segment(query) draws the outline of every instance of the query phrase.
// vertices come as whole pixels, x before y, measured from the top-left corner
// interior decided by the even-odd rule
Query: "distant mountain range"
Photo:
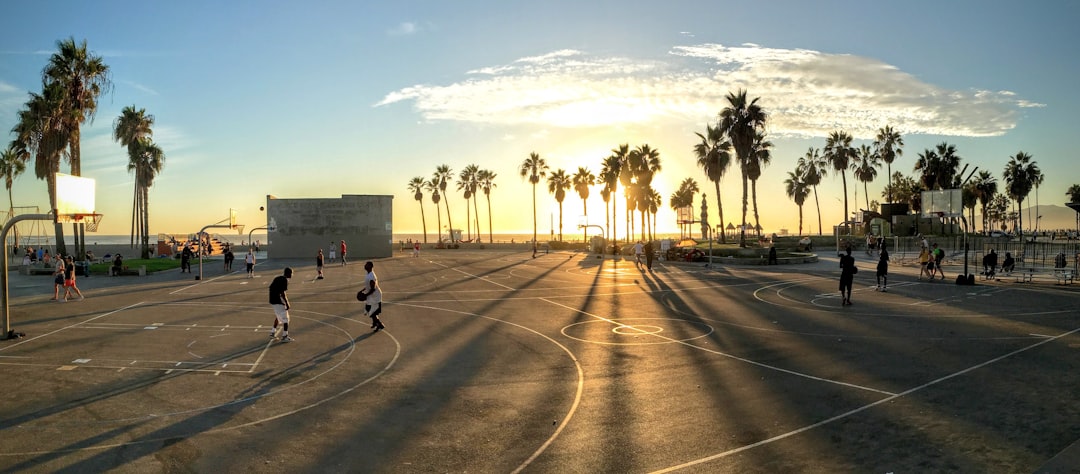
[[[1033,206],[1023,209],[1023,225],[1025,229],[1033,229],[1035,223],[1031,221],[1041,214],[1042,218],[1038,227],[1041,230],[1070,229],[1075,230],[1077,227],[1077,212],[1070,208],[1060,205],[1041,205]],[[977,206],[975,216],[977,229],[982,231],[980,210]]]

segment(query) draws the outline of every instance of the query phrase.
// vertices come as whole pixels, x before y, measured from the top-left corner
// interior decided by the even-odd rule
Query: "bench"
[[[55,272],[55,268],[36,265],[31,265],[25,266],[25,265],[20,267],[20,272],[24,275],[51,275]]]
[[[1071,284],[1074,280],[1074,275],[1073,270],[1067,269],[1058,268],[1054,270],[1055,279],[1056,277],[1058,284]]]
[[[113,273],[112,267],[109,268],[110,276],[146,276],[146,265],[141,265],[138,267],[133,269],[126,266],[123,269],[116,273]]]
[[[1011,274],[1016,282],[1033,282],[1033,280],[1036,276],[1041,277],[1045,277],[1053,275],[1049,270],[1035,267],[1016,268]]]

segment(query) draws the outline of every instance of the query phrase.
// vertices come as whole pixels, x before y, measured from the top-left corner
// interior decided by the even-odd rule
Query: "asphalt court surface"
[[[917,282],[915,268],[894,265],[887,293],[873,290],[873,263],[860,257],[852,306],[840,307],[835,258],[807,265],[704,267],[700,264],[657,262],[651,272],[630,261],[556,252],[533,259],[529,253],[448,250],[374,261],[384,292],[385,331],[374,333],[354,296],[365,278],[361,261],[327,266],[325,280],[317,280],[310,262],[265,260],[252,278],[208,264],[201,282],[179,273],[79,280],[87,300],[52,303],[49,277],[13,277],[12,323],[27,338],[0,342],[7,403],[0,405],[0,471],[59,471],[464,472],[910,472],[914,471],[1051,472],[1064,465],[1061,454],[1080,437],[1077,374],[1080,345],[1079,289],[1066,285],[994,282],[964,288],[944,281]],[[292,344],[271,340],[267,285],[286,265],[296,270],[289,287]]]

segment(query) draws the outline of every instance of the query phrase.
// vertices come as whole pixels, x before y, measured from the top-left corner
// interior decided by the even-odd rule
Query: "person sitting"
[[[1002,272],[1006,274],[1010,274],[1014,269],[1015,265],[1015,261],[1010,252],[1006,252],[1004,260],[1001,267]]]
[[[800,249],[803,251],[812,251],[812,240],[808,236],[804,236],[804,237],[800,239],[798,244]]]
[[[988,253],[983,257],[983,262],[984,270],[983,274],[984,278],[989,280],[994,278],[997,265],[997,255],[994,249],[990,249]]]
[[[115,257],[113,264],[110,270],[110,276],[119,276],[123,269],[123,260],[122,256],[119,252]]]
[[[95,262],[96,258],[92,251],[88,250],[87,250],[85,254],[87,262]]]

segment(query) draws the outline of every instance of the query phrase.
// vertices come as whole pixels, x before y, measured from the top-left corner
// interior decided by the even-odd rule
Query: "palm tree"
[[[130,152],[131,148],[137,145],[140,140],[152,137],[153,133],[154,116],[147,114],[145,109],[136,110],[134,105],[125,107],[114,122],[113,129],[113,138]],[[131,236],[131,246],[134,247],[137,231],[136,221],[141,211],[138,205],[140,201],[140,186],[137,178],[134,188]]]
[[[974,212],[978,202],[978,190],[974,181],[969,181],[961,188],[962,204],[963,208],[968,209],[968,219],[974,229]],[[970,230],[965,229],[965,233]]]
[[[579,166],[578,170],[572,177],[573,186],[583,203],[583,214],[586,219],[586,225],[588,216],[587,211],[587,200],[590,194],[590,187],[597,182],[597,178],[587,167]],[[586,247],[588,247],[587,233],[588,229],[586,226],[583,233],[585,235]]]
[[[984,234],[986,232],[989,222],[987,216],[987,208],[997,192],[997,181],[990,171],[984,170],[979,172],[975,179],[972,181],[975,187],[976,196],[981,206],[982,220]]]
[[[868,187],[868,183],[873,181],[877,175],[877,169],[880,165],[879,156],[866,144],[860,146],[857,160],[853,168],[853,173],[856,179],[864,183],[864,192],[868,211],[872,211],[869,200]]]
[[[43,84],[59,84],[65,91],[60,110],[64,128],[68,130],[70,135],[68,157],[70,161],[72,175],[81,176],[80,126],[89,119],[92,124],[100,95],[110,90],[112,85],[109,75],[109,67],[103,62],[102,58],[89,52],[85,40],[77,45],[73,37],[57,42],[58,51],[53,54],[43,71]],[[75,235],[76,255],[82,255],[85,251],[85,243],[80,224],[75,224]]]
[[[496,186],[494,180],[497,174],[490,170],[482,169],[477,173],[478,183],[486,198],[487,202],[489,221],[489,243],[493,243],[492,217],[490,196],[491,192]]]
[[[707,125],[705,136],[695,131],[695,133],[701,140],[694,148],[698,166],[703,169],[708,178],[714,185],[720,221],[720,225],[725,225],[720,189],[720,182],[730,166],[731,162],[731,144],[724,133],[723,129],[718,124],[717,128]],[[726,243],[726,233],[721,231],[720,235],[722,243]]]
[[[1004,179],[1006,183],[1007,195],[1016,201],[1019,209],[1022,209],[1022,202],[1030,192],[1033,186],[1033,176],[1040,172],[1036,163],[1030,154],[1019,151],[1016,155],[1011,156],[1004,171]],[[1019,214],[1019,235],[1023,243],[1023,236],[1022,213]]]
[[[424,183],[424,189],[428,191],[431,195],[431,198],[437,210],[437,243],[442,244],[441,231],[441,208],[437,205],[441,202],[441,198],[438,175],[436,175]]]
[[[470,214],[469,201],[475,197],[475,192],[477,188],[477,178],[476,176],[479,171],[479,167],[474,164],[470,164],[463,169],[459,174],[458,190],[463,191],[466,200],[467,218],[467,232],[468,240],[472,241],[471,233],[474,223]],[[479,229],[478,222],[474,222],[477,229],[479,238]],[[473,209],[475,211],[475,199]]]
[[[822,222],[817,187],[821,182],[822,179],[827,173],[826,161],[819,154],[818,149],[810,147],[805,155],[799,158],[796,169],[802,171],[800,178],[801,181],[813,189],[817,211],[819,236],[822,235]]]
[[[424,195],[423,194],[424,188],[426,183],[423,177],[414,177],[409,182],[407,186],[409,191],[414,193],[414,198],[418,203],[421,210],[423,234],[423,239],[425,244],[427,243],[426,218],[424,214],[423,199]]]
[[[797,205],[799,209],[799,235],[803,236],[803,216],[802,207],[810,192],[810,188],[803,179],[804,171],[797,166],[795,172],[788,172],[788,177],[784,182],[787,196],[793,200]]]
[[[522,178],[527,178],[532,185],[533,189],[533,219],[534,223],[533,244],[534,258],[537,246],[536,193],[536,186],[547,173],[549,168],[545,160],[536,153],[532,151],[528,158],[524,160],[520,166],[519,172]]]
[[[443,197],[443,201],[448,213],[449,239],[452,245],[454,242],[453,228],[450,210],[447,197],[446,199],[446,189],[452,178],[452,170],[449,166],[444,164],[437,167],[437,169],[433,177],[438,183],[440,193]]]
[[[936,152],[940,159],[937,174],[937,189],[954,189],[959,188],[960,183],[959,166],[961,159],[956,153],[956,147],[946,142],[936,145]]]
[[[655,240],[656,228],[656,215],[662,203],[662,196],[656,191],[650,188],[646,196],[646,200],[648,205],[648,211],[651,218],[652,225],[650,233],[650,240]]]
[[[834,171],[838,171],[842,177],[844,196],[844,217],[843,222],[847,222],[850,218],[846,180],[846,172],[858,152],[851,146],[852,138],[847,132],[841,131],[835,131],[830,133],[825,146],[823,154],[823,158],[832,165]]]
[[[697,182],[692,178],[685,178],[680,185],[676,194],[672,196],[672,201],[676,201],[675,196],[678,195],[679,208],[691,207],[691,213],[690,220],[693,221],[693,206],[695,194],[701,191]],[[692,226],[687,222],[689,229],[689,235],[692,239]]]
[[[1066,192],[1070,199],[1070,203],[1080,203],[1080,184],[1072,184]]]
[[[720,127],[728,137],[736,153],[742,175],[743,186],[742,201],[742,222],[740,236],[740,246],[745,247],[745,235],[748,189],[748,164],[751,159],[753,148],[758,132],[764,129],[767,118],[766,112],[757,104],[758,98],[748,101],[746,90],[740,90],[736,93],[729,93],[727,99],[729,106],[724,108],[720,113]]]
[[[615,196],[620,179],[620,175],[622,164],[622,159],[612,150],[613,154],[607,157],[603,160],[600,175],[600,179],[604,185],[601,191],[601,195],[605,203],[605,226],[608,233],[608,238],[612,240],[613,246],[616,238],[616,228],[614,219],[617,214],[616,206],[617,202],[613,197]],[[612,205],[610,215],[608,215],[608,210],[606,204],[610,200]],[[609,226],[609,219],[611,222]]]
[[[136,177],[136,183],[140,191],[138,206],[141,210],[141,215],[139,221],[141,226],[142,248],[141,253],[143,258],[151,258],[151,251],[149,242],[148,203],[149,189],[152,185],[155,178],[163,168],[165,157],[164,152],[148,138],[141,138],[128,146],[129,160],[127,168],[129,172],[134,172]]]
[[[14,218],[14,208],[12,191],[14,180],[24,172],[26,168],[26,162],[20,158],[14,144],[9,144],[8,148],[0,154],[0,175],[4,180],[5,186],[9,195],[9,218]],[[17,230],[13,227],[13,234],[14,242],[18,243],[18,237]]]
[[[873,145],[875,153],[887,166],[887,177],[892,178],[891,165],[896,158],[902,156],[902,149],[904,143],[900,133],[892,128],[890,124],[878,130],[876,138]],[[886,188],[888,192],[886,198],[888,202],[892,203],[891,180],[890,185]]]
[[[563,241],[563,202],[565,198],[567,190],[571,188],[572,182],[570,176],[566,174],[565,170],[559,168],[548,177],[548,189],[549,193],[553,194],[559,206],[559,241]]]
[[[66,92],[59,83],[44,84],[42,94],[30,93],[30,97],[22,110],[18,111],[18,119],[12,131],[16,136],[11,145],[20,160],[26,162],[33,156],[35,163],[35,176],[46,181],[51,210],[57,208],[55,175],[59,170],[61,157],[68,146],[70,139],[70,130],[64,127],[60,115],[60,106]],[[67,252],[61,223],[55,223],[56,250],[61,256]]]
[[[635,170],[630,162],[630,149],[629,144],[621,144],[616,148],[611,150],[614,156],[617,157],[619,164],[617,176],[618,184],[622,184],[624,197],[626,200],[626,217],[624,221],[626,225],[626,239],[628,242],[633,238],[633,234],[630,229],[631,221],[630,217],[634,206],[631,205],[634,191],[632,188],[634,180],[634,174]],[[617,213],[613,211],[613,225],[617,217]],[[617,204],[613,204],[613,209],[617,208]]]
[[[1041,217],[1041,212],[1039,209],[1039,188],[1044,180],[1045,176],[1040,170],[1036,169],[1031,177],[1034,187],[1036,203],[1035,210],[1036,216],[1034,226],[1034,233],[1033,238],[1036,236],[1039,228],[1039,220]],[[1031,207],[1029,207],[1029,219],[1031,216]]]
[[[648,144],[643,144],[634,149],[630,154],[630,167],[634,176],[633,199],[641,215],[642,223],[642,240],[646,240],[645,234],[647,229],[645,221],[652,189],[651,184],[654,177],[662,168],[659,150],[651,148]]]
[[[750,181],[753,207],[753,211],[755,222],[755,228],[759,238],[761,229],[756,196],[756,182],[760,177],[762,173],[762,168],[768,165],[771,161],[771,155],[770,148],[774,145],[769,141],[765,140],[765,133],[758,133],[755,138],[753,150],[747,163],[747,176]]]

